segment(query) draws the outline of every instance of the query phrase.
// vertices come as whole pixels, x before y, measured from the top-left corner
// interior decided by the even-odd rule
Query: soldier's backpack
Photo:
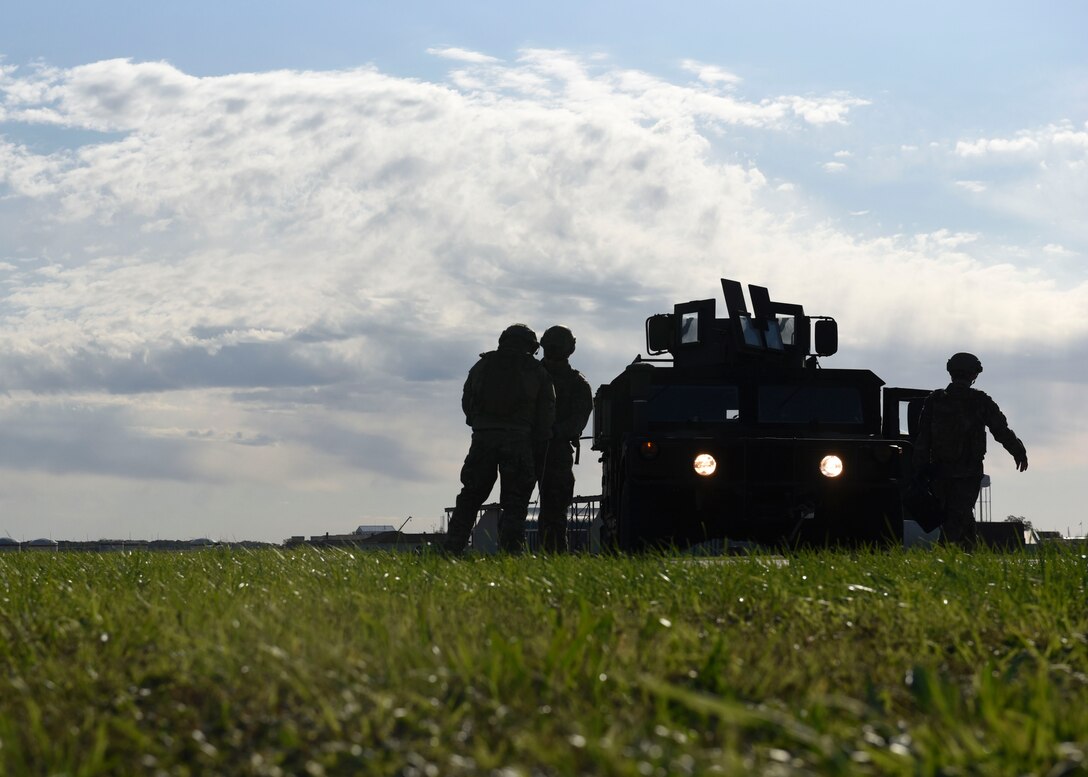
[[[970,395],[959,397],[953,395],[942,389],[934,392],[930,400],[930,457],[932,461],[950,464],[968,463],[974,458],[982,454],[976,450],[981,420],[977,403],[973,402]]]
[[[522,354],[501,350],[486,353],[484,368],[477,400],[476,412],[495,418],[508,418],[517,414],[519,410],[529,405],[531,400],[524,375],[524,363],[528,357]]]

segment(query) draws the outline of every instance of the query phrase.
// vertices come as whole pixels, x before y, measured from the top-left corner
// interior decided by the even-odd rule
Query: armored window
[[[738,317],[739,319],[743,342],[745,346],[752,348],[761,348],[764,346],[760,331],[756,323],[748,316],[742,315]]]
[[[776,322],[779,330],[781,342],[786,346],[793,346],[796,341],[796,317],[788,316],[790,317],[778,317]]]
[[[759,388],[758,399],[758,418],[760,423],[779,424],[862,424],[864,419],[861,395],[857,388],[849,386],[764,385]]]
[[[728,385],[701,386],[697,385],[665,385],[653,387],[649,396],[647,420],[651,422],[678,423],[721,423],[739,420],[739,392],[736,386]]]
[[[695,311],[682,314],[681,321],[680,340],[681,344],[691,344],[699,342],[699,311]]]
[[[780,352],[784,350],[784,344],[780,327],[780,323],[781,319],[773,319],[768,321],[766,329],[764,333],[767,346],[769,350]]]

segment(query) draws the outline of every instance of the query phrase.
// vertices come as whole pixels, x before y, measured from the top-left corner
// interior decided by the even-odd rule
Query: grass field
[[[302,549],[154,554],[9,553],[0,555],[0,768],[2,774],[617,774],[1084,774],[1088,739],[1088,564],[1080,549],[1044,549],[1036,555],[963,554],[953,550],[881,554],[811,553],[788,558],[697,559],[678,557],[437,558]]]

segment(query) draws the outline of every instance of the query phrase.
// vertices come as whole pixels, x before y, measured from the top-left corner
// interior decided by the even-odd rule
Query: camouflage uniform
[[[914,455],[915,470],[929,475],[931,488],[944,510],[945,520],[941,528],[942,541],[956,543],[968,548],[973,548],[977,540],[973,507],[978,498],[983,472],[983,461],[986,451],[986,429],[1012,455],[1021,471],[1028,467],[1025,446],[1009,427],[1006,418],[994,400],[985,393],[969,386],[973,379],[956,379],[952,382],[947,388],[935,391],[927,397],[921,413]]]
[[[518,343],[505,342],[505,332],[498,349],[484,354],[470,371],[463,390],[462,405],[467,424],[472,427],[472,441],[461,472],[462,488],[451,517],[445,546],[447,551],[458,554],[464,550],[481,506],[491,492],[497,477],[500,481],[499,546],[506,552],[518,552],[523,548],[525,519],[535,479],[533,452],[535,441],[550,435],[555,413],[555,395],[548,373],[531,354],[537,347],[534,333],[530,351]]]
[[[552,438],[537,455],[538,478],[540,485],[540,505],[538,523],[541,549],[547,551],[563,551],[567,549],[566,527],[567,523],[567,512],[573,496],[575,480],[573,472],[574,454],[578,441],[592,411],[593,403],[591,386],[580,372],[572,368],[566,358],[552,359],[546,355],[542,363],[551,376],[556,391],[556,418]]]

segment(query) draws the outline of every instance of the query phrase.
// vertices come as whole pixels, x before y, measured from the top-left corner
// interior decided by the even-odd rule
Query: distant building
[[[360,525],[354,530],[353,534],[362,537],[367,537],[382,533],[395,531],[395,527],[391,525]]]

